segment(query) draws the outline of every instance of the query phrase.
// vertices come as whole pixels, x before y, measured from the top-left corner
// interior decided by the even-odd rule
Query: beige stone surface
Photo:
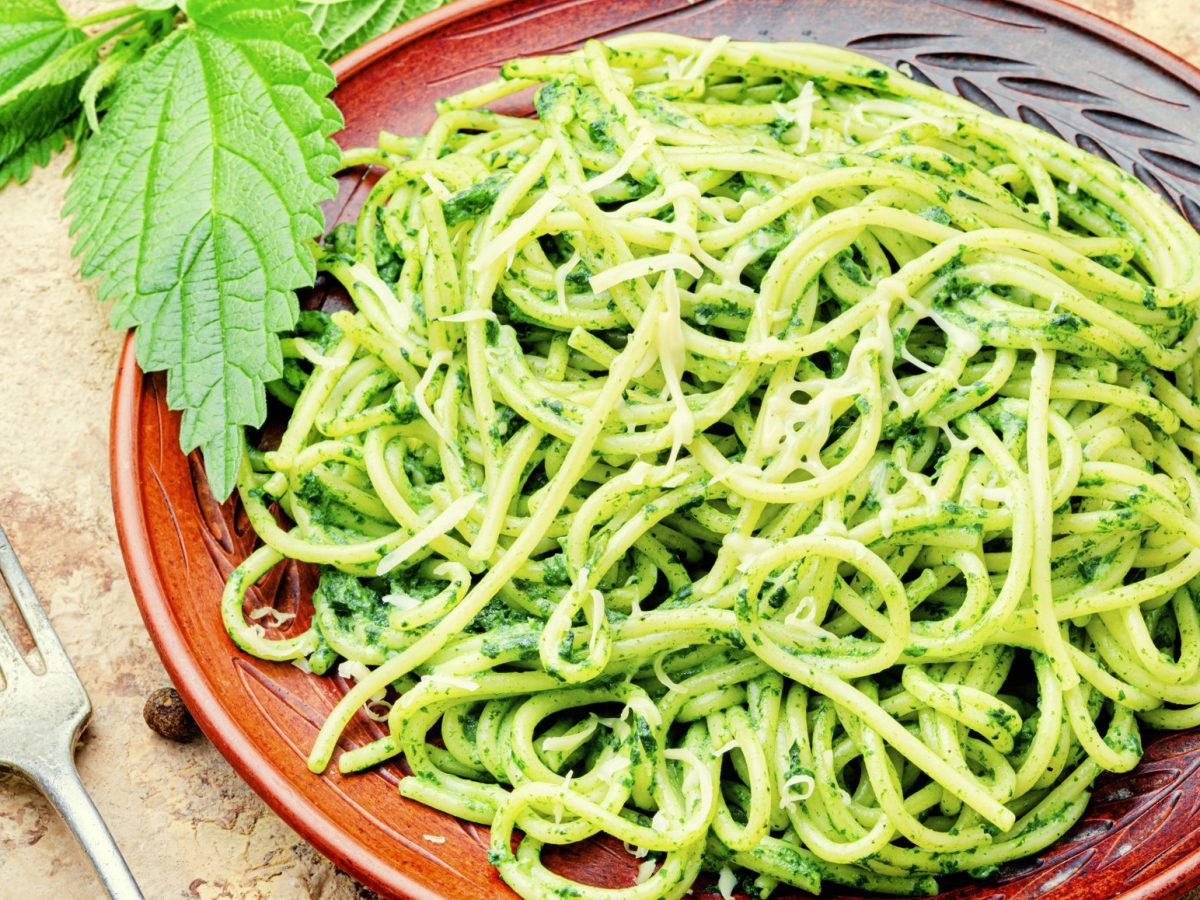
[[[164,741],[142,725],[143,698],[168,681],[139,617],[116,542],[109,492],[107,437],[111,387],[122,337],[109,330],[92,288],[81,283],[60,212],[65,184],[61,159],[20,187],[8,187],[0,196],[0,317],[5,335],[0,356],[0,517],[92,695],[96,716],[78,755],[79,768],[149,898],[319,898],[333,900],[364,896],[364,890],[325,861],[263,805],[206,740],[182,746]],[[0,777],[0,896],[36,900],[68,900],[98,896],[98,886],[69,832],[38,794],[18,779]],[[1079,4],[1145,35],[1193,61],[1200,61],[1200,0],[1088,0]]]

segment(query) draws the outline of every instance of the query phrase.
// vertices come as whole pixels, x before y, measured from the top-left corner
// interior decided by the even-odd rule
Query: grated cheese
[[[625,772],[627,769],[631,768],[630,760],[621,756],[615,756],[608,759],[594,770],[596,777],[606,784],[613,785],[613,779]]]
[[[722,551],[727,550],[743,560],[737,567],[738,572],[744,572],[753,567],[758,556],[769,551],[776,545],[768,539],[750,536],[746,536],[736,532],[732,532],[723,538]]]
[[[365,704],[363,708],[368,717],[374,721],[381,722],[387,721],[392,710],[392,704],[385,700],[372,700]],[[376,707],[378,708],[383,711],[376,711]]]
[[[583,190],[589,194],[613,184],[627,173],[635,161],[643,156],[650,145],[643,135],[639,132],[614,166],[602,173],[595,176],[584,183]]]
[[[785,103],[776,102],[772,104],[775,114],[780,118],[791,123],[800,132],[792,152],[802,152],[807,146],[811,138],[811,125],[812,113],[817,97],[812,81],[806,81],[797,97]]]
[[[663,666],[663,658],[673,651],[667,650],[654,656],[653,667],[656,677],[671,693],[682,692],[682,688],[667,675]]]
[[[682,375],[686,366],[685,344],[682,325],[680,299],[674,272],[667,272],[665,290],[666,306],[660,314],[655,339],[660,365],[667,385],[666,390],[676,408],[667,423],[672,432],[672,447],[668,460],[668,466],[673,468],[682,447],[692,442],[695,431],[695,420],[682,385]]]
[[[623,840],[623,845],[625,850],[636,858],[639,859],[645,858],[649,853],[648,848],[639,847]]]
[[[654,875],[657,865],[653,859],[647,859],[639,864],[637,874],[634,882],[639,885],[644,884]]]
[[[403,612],[412,610],[420,606],[423,601],[418,598],[405,594],[388,594],[383,596],[383,602],[393,606],[398,610]]]
[[[346,659],[340,662],[337,669],[337,675],[344,679],[351,679],[357,681],[363,680],[370,672],[365,665],[359,661]]]
[[[498,317],[495,312],[489,309],[475,309],[473,310],[468,310],[437,318],[435,321],[450,323],[463,323],[482,320],[499,321]]]
[[[379,275],[361,262],[356,262],[347,270],[353,281],[369,289],[383,303],[392,319],[396,331],[402,334],[410,334],[414,324],[410,305],[398,303],[393,291]]]
[[[440,687],[465,690],[471,692],[478,690],[480,686],[478,683],[468,678],[437,673],[433,673],[423,677],[421,680]]]
[[[647,477],[651,474],[652,468],[648,463],[643,460],[637,460],[629,469],[626,476],[632,484],[639,486],[645,485]]]
[[[784,624],[801,627],[814,625],[815,607],[815,598],[811,595],[806,595],[799,600],[796,607],[784,620]]]
[[[249,618],[256,621],[264,618],[268,616],[272,616],[272,620],[266,623],[269,627],[279,627],[291,621],[297,615],[293,612],[282,612],[277,610],[272,607],[260,607],[249,612]]]
[[[359,683],[370,677],[371,671],[364,663],[354,660],[344,660],[338,664],[337,675],[341,678]],[[386,693],[384,688],[371,695],[369,703],[382,701]]]
[[[429,364],[412,393],[416,405],[420,414],[440,438],[447,444],[453,443],[453,439],[444,426],[435,416],[425,397],[426,392],[440,366],[449,364],[453,359],[453,354],[448,350],[443,349],[436,352],[431,356]]]
[[[590,715],[583,728],[577,731],[569,731],[561,735],[545,737],[542,741],[542,748],[544,752],[562,753],[568,756],[590,739],[597,729],[598,723],[594,715]]]
[[[481,495],[476,492],[460,497],[449,505],[423,528],[398,547],[383,557],[377,565],[376,574],[382,575],[393,570],[418,551],[423,548],[434,538],[442,536],[458,525],[472,510]]]
[[[727,35],[721,35],[711,40],[691,66],[686,69],[682,76],[683,80],[693,80],[702,78],[721,51],[729,43],[730,39]]]
[[[780,805],[782,809],[808,799],[814,793],[815,781],[811,775],[799,774],[788,779],[784,783]],[[791,788],[800,785],[802,790],[790,794]]]
[[[435,175],[430,172],[426,172],[422,174],[422,179],[429,188],[431,192],[440,202],[445,203],[451,199],[452,194],[448,188]]]
[[[698,279],[703,275],[703,268],[690,256],[676,252],[669,252],[663,254],[639,258],[622,263],[589,278],[589,283],[595,293],[600,293],[619,283],[637,278],[642,278],[653,273],[674,269],[682,270]]]
[[[545,193],[528,209],[514,220],[497,235],[481,247],[474,260],[469,264],[469,268],[476,272],[486,268],[516,248],[523,238],[533,239],[535,227],[552,211],[559,205],[566,193],[566,187],[557,184]]]
[[[562,817],[564,811],[560,795],[560,799],[556,799],[554,806],[554,819],[556,825],[561,825]],[[561,794],[565,795],[570,789],[571,782],[573,777],[573,770],[568,770],[561,785]]]
[[[720,870],[717,884],[717,888],[724,900],[732,900],[734,895],[733,891],[737,884],[737,879],[730,867],[724,865]]]
[[[569,275],[574,269],[580,260],[579,251],[575,251],[566,263],[556,269],[554,279],[559,307],[564,311],[568,309],[566,293],[566,280]]]

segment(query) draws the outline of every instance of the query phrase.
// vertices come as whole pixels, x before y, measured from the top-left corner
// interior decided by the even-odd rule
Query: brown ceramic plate
[[[380,128],[415,134],[431,124],[434,100],[493,77],[500,62],[518,55],[566,50],[584,39],[635,29],[671,30],[695,36],[817,41],[858,50],[891,65],[906,61],[915,75],[997,112],[1023,119],[1119,163],[1168,197],[1195,225],[1200,223],[1200,176],[1195,139],[1200,138],[1200,71],[1126,30],[1052,0],[466,0],[413,22],[341,60],[335,97],[346,117],[343,146],[371,143]],[[142,614],[170,674],[207,735],[245,779],[283,818],[331,860],[371,887],[388,895],[459,898],[509,895],[486,861],[487,831],[402,799],[395,788],[404,771],[398,764],[359,776],[309,774],[303,761],[319,725],[346,687],[338,680],[307,676],[292,666],[260,662],[236,651],[219,621],[218,602],[225,576],[251,549],[255,538],[237,504],[214,502],[197,461],[178,451],[178,416],[167,409],[162,378],[140,373],[129,341],[117,375],[111,437],[112,482],[120,541]],[[1150,737],[1144,762],[1131,774],[1101,778],[1089,812],[1063,843],[984,882],[945,880],[946,897],[996,900],[1042,896],[1061,898],[1176,897],[1200,880],[1200,733]],[[636,865],[620,848],[598,843],[561,860],[561,869],[584,882],[631,885]],[[312,572],[294,564],[261,588],[266,600],[303,610],[313,584]],[[364,196],[369,172],[344,175],[340,195],[326,210],[330,223],[351,217]],[[381,732],[361,714],[342,740],[343,748],[360,744]]]

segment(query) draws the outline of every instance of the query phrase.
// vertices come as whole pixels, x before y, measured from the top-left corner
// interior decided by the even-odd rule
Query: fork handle
[[[142,900],[143,896],[111,833],[79,777],[73,761],[66,761],[62,764],[39,766],[38,770],[26,773],[65,819],[89,858],[109,896],[115,900]]]

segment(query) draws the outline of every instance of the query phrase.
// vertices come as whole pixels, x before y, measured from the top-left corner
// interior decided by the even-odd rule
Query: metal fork
[[[12,769],[28,778],[60,812],[87,854],[111,898],[139,900],[143,896],[102,817],[81,782],[74,763],[74,748],[93,711],[87,694],[15,554],[5,533],[0,527],[0,570],[44,663],[44,673],[34,673],[0,621],[0,746],[0,767]]]

